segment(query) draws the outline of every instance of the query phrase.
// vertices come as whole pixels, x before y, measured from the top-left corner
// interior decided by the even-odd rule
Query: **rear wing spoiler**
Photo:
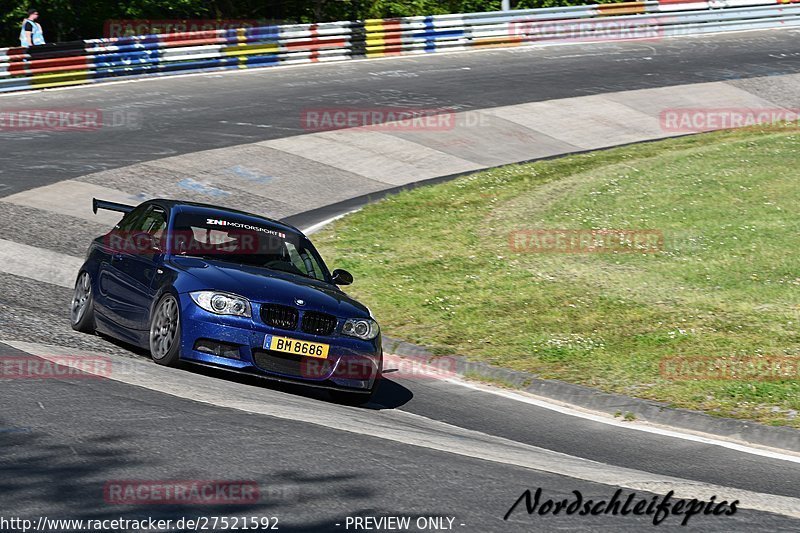
[[[92,203],[92,207],[93,213],[97,213],[98,209],[102,209],[120,212],[124,213],[128,213],[136,207],[123,204],[108,201],[100,200],[93,198]]]

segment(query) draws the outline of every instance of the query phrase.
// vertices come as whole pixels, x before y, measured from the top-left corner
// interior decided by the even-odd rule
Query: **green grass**
[[[387,334],[428,346],[437,354],[457,354],[509,368],[721,415],[752,419],[771,424],[800,427],[800,381],[672,380],[661,375],[658,364],[666,358],[699,356],[736,357],[781,356],[800,357],[800,215],[800,131],[775,127],[705,134],[496,169],[442,184],[403,192],[342,219],[314,239],[328,263],[351,270],[357,279],[349,292],[371,306]],[[514,253],[509,246],[510,231],[542,228],[660,230],[666,241],[658,253]]]

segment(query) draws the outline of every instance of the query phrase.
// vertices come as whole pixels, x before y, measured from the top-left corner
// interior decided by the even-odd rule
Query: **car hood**
[[[257,303],[268,302],[324,312],[343,318],[363,318],[371,316],[369,310],[363,305],[329,284],[295,275],[262,268],[191,257],[175,257],[170,262],[175,268],[188,274],[197,279],[201,288],[237,294]],[[299,306],[296,300],[302,300],[305,305]]]

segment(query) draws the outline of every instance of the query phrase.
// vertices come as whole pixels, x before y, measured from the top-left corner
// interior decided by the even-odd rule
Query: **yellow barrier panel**
[[[53,73],[35,74],[29,82],[32,88],[41,88],[63,86],[83,84],[91,79],[89,70],[80,70],[76,71],[72,71]]]
[[[645,13],[646,7],[644,2],[625,2],[627,3],[607,4],[597,5],[598,13],[602,16],[627,15]]]
[[[384,34],[384,19],[369,19],[365,21],[364,26],[366,33],[366,38],[365,43],[367,50],[366,55],[369,57],[385,57],[384,50],[385,41]]]

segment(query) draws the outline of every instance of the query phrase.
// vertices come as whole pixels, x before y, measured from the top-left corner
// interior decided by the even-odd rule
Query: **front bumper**
[[[330,336],[319,336],[296,330],[285,330],[271,327],[260,321],[259,304],[253,303],[252,318],[218,315],[205,311],[195,304],[188,294],[180,294],[181,316],[181,358],[190,361],[249,373],[280,380],[340,390],[370,391],[381,374],[382,352],[380,335],[371,342],[339,334],[341,323],[337,325],[335,332]],[[265,337],[272,335],[313,342],[328,344],[330,348],[326,360],[268,350],[264,348]]]

